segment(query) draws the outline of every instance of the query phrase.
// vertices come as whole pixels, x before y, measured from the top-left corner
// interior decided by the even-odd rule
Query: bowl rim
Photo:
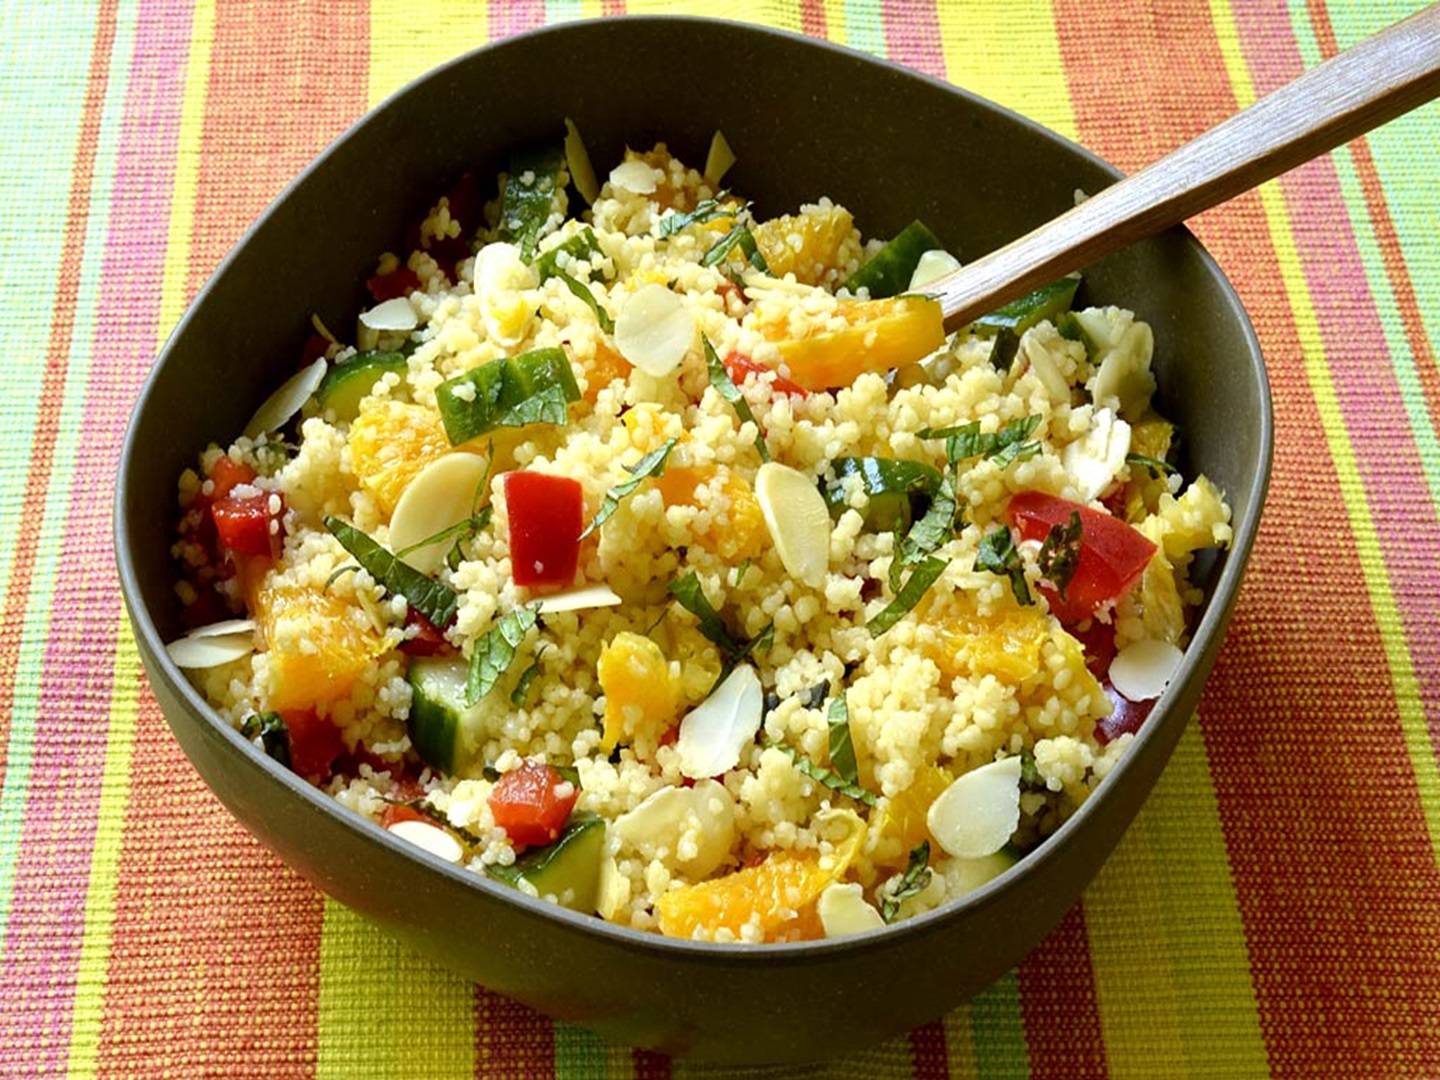
[[[153,660],[166,683],[211,730],[225,739],[248,766],[269,776],[343,828],[356,830],[400,857],[528,915],[660,956],[710,957],[733,965],[763,965],[813,959],[834,953],[857,954],[888,947],[897,940],[920,934],[1019,886],[1039,869],[1034,851],[973,892],[903,921],[840,938],[765,944],[721,943],[675,938],[612,923],[531,896],[465,866],[450,863],[392,834],[268,757],[260,754],[212,707],[170,658],[143,596],[127,535],[129,498],[126,477],[132,475],[138,424],[170,355],[217,282],[227,272],[254,235],[282,204],[366,125],[424,83],[484,62],[491,53],[523,48],[534,38],[571,35],[601,23],[724,28],[826,52],[886,69],[967,100],[971,106],[1050,141],[1116,181],[1124,174],[1085,147],[1017,112],[958,85],[873,54],[779,28],[707,15],[659,15],[577,19],[524,31],[479,46],[430,69],[406,83],[356,118],[292,178],[251,222],[194,295],[157,354],[132,407],[118,461],[113,526],[120,587],[141,652]],[[1162,234],[1179,236],[1217,283],[1236,316],[1251,357],[1261,399],[1258,432],[1261,453],[1248,470],[1253,477],[1252,500],[1236,527],[1222,567],[1170,686],[1185,685],[1202,665],[1208,668],[1219,650],[1258,531],[1272,468],[1274,424],[1271,390],[1258,338],[1235,288],[1212,255],[1186,227],[1176,226]],[[1071,845],[1090,817],[1115,794],[1145,747],[1167,727],[1188,724],[1190,716],[1173,716],[1174,694],[1167,688],[1146,723],[1093,794],[1035,850],[1049,854]]]

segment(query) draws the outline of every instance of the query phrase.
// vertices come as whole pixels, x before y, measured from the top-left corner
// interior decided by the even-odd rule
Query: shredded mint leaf
[[[928,866],[930,850],[928,840],[924,840],[910,852],[907,867],[899,882],[885,889],[880,911],[883,921],[888,924],[893,922],[898,915],[901,902],[922,892],[929,886],[933,873]]]
[[[831,790],[858,800],[869,806],[876,805],[876,796],[855,783],[848,781],[836,772],[814,763],[793,748],[782,743],[767,741],[766,745],[780,750],[789,756],[798,770]]]
[[[393,805],[402,806],[420,813],[446,831],[453,834],[465,844],[471,847],[481,847],[484,842],[482,838],[463,827],[452,824],[447,815],[431,804],[425,795],[409,800],[399,800],[383,795],[384,801]]]
[[[732,571],[731,581],[733,586],[738,587],[746,575],[751,564],[751,560],[747,558]]]
[[[927,557],[918,563],[889,605],[866,624],[873,638],[886,632],[912,610],[949,564],[947,560],[936,557]]]
[[[759,250],[753,235],[747,226],[738,224],[702,256],[701,265],[711,268],[726,261],[732,250],[738,246],[750,266],[759,271],[769,273],[768,265]]]
[[[535,265],[542,282],[562,269],[559,264],[560,257],[563,253],[572,259],[588,261],[594,263],[604,256],[592,229],[587,226],[537,259]]]
[[[518,708],[525,706],[531,686],[542,670],[541,658],[547,647],[542,645],[535,653],[530,665],[522,672],[510,696],[511,703]]]
[[[282,718],[276,712],[252,713],[244,719],[240,728],[240,734],[248,739],[259,738],[263,752],[281,765],[291,768],[290,744],[288,728]]]
[[[327,578],[322,588],[322,592],[328,592],[329,588],[340,578],[346,574],[360,570],[361,568],[358,564],[350,563],[341,566],[332,572]]]
[[[1020,782],[1023,789],[1030,790],[1046,790],[1045,780],[1040,775],[1033,751],[1029,749],[1023,749],[1020,754],[1021,762],[1021,773]]]
[[[565,162],[563,146],[536,153],[517,154],[511,158],[504,188],[501,194],[500,238],[519,243],[522,260],[529,264],[533,259],[539,239],[546,231],[556,207],[559,177]]]
[[[556,385],[547,385],[540,388],[497,415],[496,423],[500,426],[521,427],[536,423],[544,423],[554,425],[564,425],[568,419],[568,398],[563,387]]]
[[[890,579],[892,590],[898,590],[900,575],[905,567],[917,563],[934,552],[953,537],[957,505],[950,480],[946,476],[932,495],[930,505],[925,514],[915,523],[901,540],[897,553],[891,564]]]
[[[848,716],[848,706],[844,691],[831,704],[827,717],[829,748],[831,767],[843,780],[852,785],[858,784],[858,767],[854,750]]]
[[[1009,326],[1003,326],[998,329],[989,354],[988,361],[995,370],[1008,373],[1012,368],[1019,349],[1019,336]]]
[[[724,400],[731,404],[742,423],[747,421],[755,425],[757,432],[755,444],[762,461],[767,462],[771,460],[765,438],[746,398],[730,377],[723,364],[708,338],[702,334],[702,340],[707,361],[710,384],[714,387]]]
[[[418,610],[437,627],[442,629],[449,625],[458,611],[459,599],[455,591],[443,583],[432,579],[402,561],[362,531],[334,516],[325,516],[323,523],[349,553],[390,593],[403,596],[408,604]]]
[[[684,213],[671,213],[660,220],[660,237],[665,238],[673,237],[692,225],[705,223],[721,218],[735,216],[749,208],[749,202],[738,207],[733,204],[721,201],[726,199],[729,193],[723,190],[717,197],[700,201],[692,212]]]
[[[923,439],[945,439],[947,459],[953,467],[972,457],[992,458],[1003,465],[1039,452],[1039,444],[1026,442],[1041,423],[1042,417],[1036,414],[1012,421],[993,433],[981,433],[979,421],[960,426],[941,429],[924,429],[916,434]]]
[[[550,276],[558,277],[566,285],[570,292],[589,306],[602,330],[607,333],[614,333],[614,321],[587,285],[564,270],[556,269]]]
[[[1126,464],[1137,465],[1146,469],[1154,476],[1168,475],[1175,474],[1178,470],[1172,465],[1165,461],[1136,453],[1126,454]]]
[[[696,572],[692,570],[683,576],[671,582],[667,591],[687,610],[697,618],[702,635],[719,647],[722,653],[728,656],[738,653],[739,647],[722,620],[706,597]]]
[[[512,663],[519,646],[538,619],[538,605],[533,607],[517,608],[507,613],[476,643],[470,662],[466,691],[466,705],[471,706],[482,700],[502,678]]]
[[[977,569],[982,569],[1008,578],[1017,602],[1024,606],[1034,603],[1024,572],[1024,568],[1009,528],[1002,524],[984,536],[979,547],[975,564]]]
[[[679,440],[673,437],[656,449],[645,455],[633,466],[623,466],[632,477],[611,488],[606,494],[596,515],[580,534],[582,540],[609,519],[618,509],[621,500],[632,494],[647,478],[663,476],[666,459]]]
[[[1082,524],[1078,511],[1072,510],[1067,524],[1051,526],[1038,554],[1038,564],[1041,571],[1055,586],[1063,600],[1079,561],[1082,537]]]

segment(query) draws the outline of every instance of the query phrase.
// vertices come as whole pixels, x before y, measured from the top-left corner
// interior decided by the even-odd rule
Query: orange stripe
[[[1026,1041],[1029,1051],[1032,1080],[1050,1077],[1078,1080],[1107,1076],[1104,1048],[1082,904],[1077,904],[1068,912],[1054,931],[1019,965],[1018,976]]]
[[[476,1021],[476,1076],[490,1080],[526,1080],[554,1074],[553,1023],[521,1004],[477,985],[475,999]]]
[[[110,60],[115,41],[118,0],[105,0],[97,14],[97,27],[90,57],[68,203],[56,293],[30,457],[17,534],[13,542],[12,568],[0,621],[0,780],[8,763],[8,745],[14,706],[17,665],[37,556],[58,433],[58,421],[67,378],[85,242],[90,218],[90,201],[103,107],[110,75]]]
[[[1400,243],[1368,141],[1362,137],[1349,145],[1350,151],[1387,277],[1414,362],[1414,368],[1431,423],[1440,427],[1440,372],[1435,351],[1426,331]],[[1308,0],[1307,6],[1312,26],[1322,58],[1329,59],[1338,53],[1339,47],[1325,4],[1316,0]]]

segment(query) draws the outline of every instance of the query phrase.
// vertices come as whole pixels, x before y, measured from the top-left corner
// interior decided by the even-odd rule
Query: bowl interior
[[[1155,329],[1159,408],[1183,430],[1187,474],[1203,471],[1225,490],[1235,512],[1236,544],[1203,571],[1206,602],[1181,682],[1154,715],[1120,771],[1070,824],[1007,880],[970,903],[880,935],[894,945],[821,943],[777,949],[763,959],[739,950],[657,941],[558,913],[399,849],[293,777],[247,754],[163,656],[162,643],[180,633],[170,549],[176,478],[208,441],[228,441],[294,365],[313,313],[337,328],[352,325],[378,252],[399,247],[405,229],[465,170],[490,184],[516,146],[557,140],[572,117],[602,175],[624,150],[663,140],[685,162],[701,167],[713,132],[722,129],[739,158],[725,182],[768,216],[826,195],[850,209],[865,236],[887,236],[920,217],[963,259],[975,258],[1071,206],[1076,188],[1094,192],[1116,178],[1113,169],[1051,133],[949,86],[841,49],[754,27],[704,20],[635,17],[571,24],[507,40],[441,68],[391,99],[338,141],[276,201],[204,289],[162,352],[135,412],[121,464],[116,536],[123,588],[156,691],[187,753],[240,819],[314,880],[474,978],[629,1041],[744,1061],[821,1056],[931,1018],[1003,973],[1058,920],[1109,851],[1160,771],[1213,661],[1257,524],[1269,469],[1270,403],[1258,346],[1238,300],[1211,259],[1180,229],[1110,257],[1086,271],[1079,302],[1131,307]],[[478,957],[442,928],[479,904],[497,920],[518,919],[536,938]],[[602,994],[557,996],[552,972],[557,935],[579,965],[607,971],[624,954],[627,968]],[[822,968],[836,987],[828,1010],[806,1010],[813,1022],[766,1035],[760,1019],[813,984]],[[672,976],[691,963],[705,967],[712,989],[675,992]],[[873,1008],[885,967],[899,971],[884,1009]],[[435,899],[423,913],[402,900],[417,887]],[[868,1012],[846,1002],[867,986]],[[538,968],[521,978],[511,970],[524,961]]]

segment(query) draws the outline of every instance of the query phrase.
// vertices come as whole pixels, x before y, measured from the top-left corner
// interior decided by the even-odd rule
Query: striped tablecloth
[[[962,3],[809,0],[668,5],[612,0],[494,0],[488,5],[409,0],[6,0],[0,4],[0,356],[5,364],[0,429],[0,1071],[8,1076],[505,1077],[709,1075],[705,1069],[612,1045],[471,986],[408,954],[288,871],[237,826],[199,782],[168,733],[144,682],[119,598],[111,554],[111,479],[128,412],[160,344],[205,276],[278,189],[353,118],[408,79],[467,48],[549,21],[664,7],[762,21],[873,52],[993,97],[1132,170],[1418,5],[1412,0],[1022,0]],[[1276,470],[1258,547],[1217,672],[1166,776],[1111,862],[1055,933],[1014,971],[941,1021],[805,1076],[1440,1076],[1440,383],[1434,341],[1440,330],[1440,107],[1431,106],[1194,222],[1247,303],[1268,360],[1277,414]]]

